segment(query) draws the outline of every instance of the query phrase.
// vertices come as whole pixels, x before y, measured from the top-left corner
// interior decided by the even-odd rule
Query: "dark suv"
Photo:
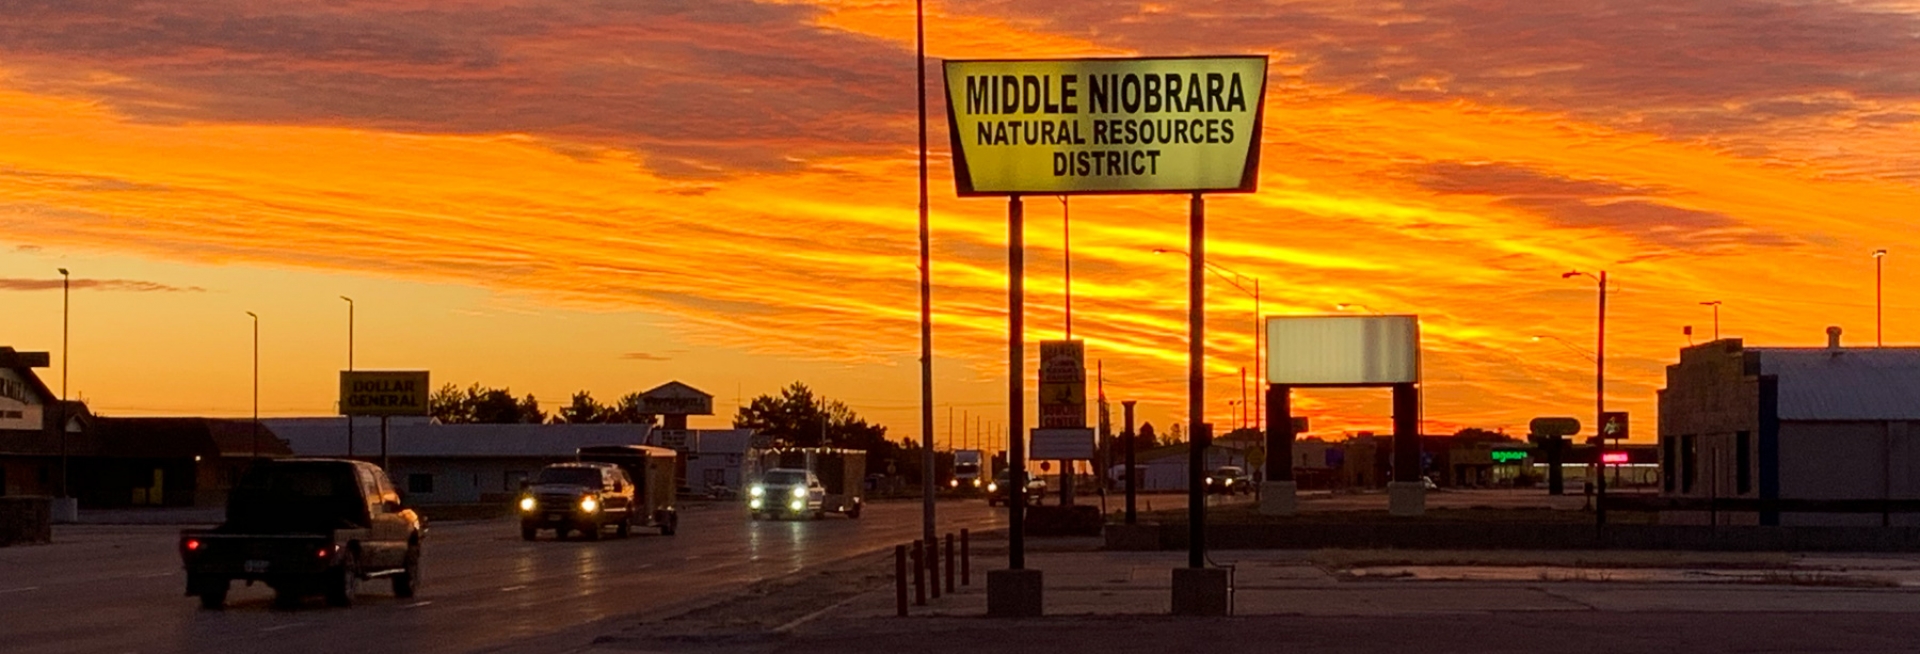
[[[538,530],[553,529],[557,538],[565,539],[569,531],[578,531],[589,540],[598,539],[606,526],[613,526],[620,537],[628,536],[637,519],[634,514],[636,489],[624,470],[610,463],[561,463],[547,466],[537,474],[517,501],[523,540],[535,540]]]

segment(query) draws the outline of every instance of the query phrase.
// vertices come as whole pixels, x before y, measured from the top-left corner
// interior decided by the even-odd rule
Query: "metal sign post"
[[[1010,196],[1008,208],[1009,326],[1009,402],[1008,406],[1009,500],[1009,569],[1024,570],[1024,534],[1026,495],[1026,451],[1024,433],[1024,386],[1022,372],[1024,360],[1024,220],[1022,198],[1016,194]]]

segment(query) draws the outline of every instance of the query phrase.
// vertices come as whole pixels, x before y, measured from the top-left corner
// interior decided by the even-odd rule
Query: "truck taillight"
[[[184,547],[188,552],[197,551],[202,545],[201,541],[194,539],[189,539],[184,542]]]
[[[317,551],[317,557],[322,559],[326,558],[332,554],[332,548],[322,548]]]

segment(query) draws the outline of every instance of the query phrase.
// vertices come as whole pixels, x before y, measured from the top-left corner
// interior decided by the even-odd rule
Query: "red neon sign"
[[[1602,453],[1602,463],[1609,464],[1624,464],[1629,462],[1629,453],[1624,451],[1610,451]]]

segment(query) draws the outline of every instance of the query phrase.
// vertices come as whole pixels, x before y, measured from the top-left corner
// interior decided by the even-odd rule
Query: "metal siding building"
[[[1920,347],[1841,348],[1834,331],[1826,348],[1745,348],[1739,339],[1724,339],[1682,349],[1679,363],[1667,367],[1667,387],[1660,391],[1659,433],[1664,495],[1673,497],[1841,500],[1920,499]],[[1759,513],[1749,512],[1667,512],[1662,521],[1691,523],[1878,526],[1884,521],[1880,513]],[[1893,514],[1884,518],[1889,525],[1920,525],[1920,514]]]
[[[592,445],[644,445],[651,428],[641,424],[437,424],[423,418],[391,419],[388,432],[389,475],[411,502],[422,504],[465,504],[507,501],[519,491],[519,482],[547,464],[574,460],[577,448]],[[345,417],[262,420],[290,444],[296,456],[346,457],[347,438]],[[376,462],[380,460],[380,429],[378,419],[359,418],[355,422],[354,458]]]

